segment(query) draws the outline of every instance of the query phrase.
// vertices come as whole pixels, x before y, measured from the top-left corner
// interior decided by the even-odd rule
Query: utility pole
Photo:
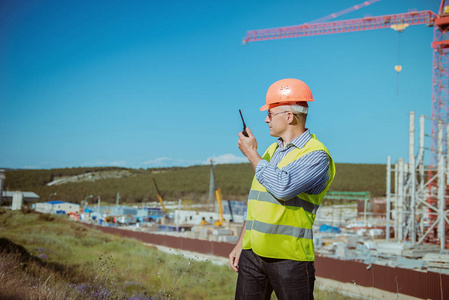
[[[100,221],[101,215],[101,210],[100,212],[101,206],[101,198],[102,197],[98,196],[98,222]]]
[[[386,242],[389,242],[390,238],[390,220],[391,214],[390,210],[391,202],[391,158],[389,155],[387,158],[387,175],[386,182],[387,180],[386,187],[387,191],[386,192],[387,197],[386,202],[387,207],[386,208]]]
[[[2,202],[3,190],[4,182],[6,178],[5,176],[5,172],[4,170],[0,170],[0,206],[2,206]]]
[[[409,137],[409,167],[410,165],[409,171],[411,183],[410,194],[410,203],[411,215],[409,220],[411,225],[411,242],[414,247],[416,240],[416,225],[415,227],[416,219],[415,203],[416,183],[416,179],[415,160],[414,149],[415,145],[414,141],[415,137],[415,116],[414,111],[410,112]]]

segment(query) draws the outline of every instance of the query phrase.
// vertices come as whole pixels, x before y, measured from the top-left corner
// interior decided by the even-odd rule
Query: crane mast
[[[433,54],[433,69],[432,92],[432,130],[431,147],[432,151],[431,162],[431,166],[436,166],[438,159],[437,142],[438,123],[437,119],[447,123],[449,120],[449,5],[449,1],[442,0],[440,5],[439,12],[434,24],[434,41],[432,42]],[[445,147],[447,151],[447,141]]]

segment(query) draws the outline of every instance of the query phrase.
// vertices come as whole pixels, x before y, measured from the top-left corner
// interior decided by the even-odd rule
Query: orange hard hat
[[[263,111],[275,106],[286,104],[296,104],[307,107],[308,106],[306,102],[310,101],[314,101],[311,90],[303,81],[296,79],[288,78],[277,81],[270,86],[267,92],[266,97],[266,104],[259,109]]]

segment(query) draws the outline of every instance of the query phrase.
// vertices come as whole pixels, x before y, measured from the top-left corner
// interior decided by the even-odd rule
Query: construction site
[[[374,287],[394,294],[399,293],[395,284],[388,286],[374,282],[374,272],[393,283],[400,277],[409,284],[399,292],[409,297],[443,299],[449,290],[449,150],[448,146],[449,134],[449,4],[442,0],[438,12],[426,11],[410,11],[406,13],[340,21],[328,21],[349,12],[367,6],[378,0],[371,0],[320,19],[301,25],[249,31],[243,40],[244,44],[262,41],[388,28],[401,32],[410,26],[422,25],[433,28],[434,38],[431,47],[433,54],[432,101],[432,116],[417,115],[412,111],[409,115],[408,156],[392,159],[389,155],[386,159],[385,179],[386,183],[385,199],[373,199],[368,192],[329,192],[324,201],[343,200],[344,204],[321,207],[317,214],[314,227],[314,242],[317,255],[318,276],[340,282],[347,282],[360,285]],[[230,201],[223,205],[220,192],[215,183],[212,164],[210,202],[215,195],[215,216],[198,208],[188,211],[183,211],[180,204],[173,217],[177,226],[170,235],[180,238],[199,239],[214,242],[235,242],[239,234],[239,225],[242,221],[241,215],[245,208],[239,209],[232,206]],[[207,252],[226,257],[232,247],[213,246],[208,248]],[[186,249],[202,252],[185,239],[184,244],[191,244]],[[170,244],[170,238],[163,241],[156,237],[160,244]],[[399,63],[395,68],[399,75],[402,67]],[[154,230],[142,227],[138,231],[142,232]],[[324,258],[332,259],[324,263]],[[232,210],[239,213],[233,215]],[[161,227],[166,230],[170,227]]]
[[[440,0],[437,13],[429,10],[336,21],[331,20],[353,11],[363,8],[381,0],[370,0],[310,22],[294,26],[249,30],[242,41],[244,45],[258,42],[323,35],[340,34],[390,28],[401,33],[411,26],[427,26],[429,31],[433,30],[433,41],[429,48],[433,55],[431,110],[430,116],[411,110],[407,119],[397,119],[408,126],[408,152],[401,157],[386,156],[385,180],[386,184],[385,197],[375,197],[368,191],[334,191],[328,192],[316,214],[313,230],[313,243],[315,248],[317,276],[331,289],[338,287],[349,295],[358,296],[360,289],[375,289],[371,294],[373,299],[386,299],[397,296],[406,299],[447,299],[449,294],[449,56],[449,0]],[[129,206],[121,205],[119,193],[115,205],[101,203],[101,197],[87,196],[80,205],[53,201],[44,204],[34,203],[33,209],[41,213],[64,214],[73,220],[109,233],[135,238],[149,245],[172,248],[226,258],[232,250],[240,235],[246,216],[247,202],[222,199],[222,192],[217,183],[214,164],[211,159],[209,191],[206,203],[169,202],[164,199],[155,178],[152,179],[158,201]],[[18,210],[26,203],[23,192],[8,192],[11,209]],[[0,172],[1,189],[0,200],[8,195],[3,190],[4,172]],[[402,67],[399,63],[394,67],[399,77]],[[63,179],[58,179],[48,185],[58,184]]]

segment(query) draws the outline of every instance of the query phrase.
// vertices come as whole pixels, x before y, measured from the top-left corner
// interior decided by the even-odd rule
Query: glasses
[[[286,111],[275,113],[274,114],[269,111],[268,112],[268,117],[271,121],[272,119],[272,117],[279,114],[288,113],[292,111]]]

